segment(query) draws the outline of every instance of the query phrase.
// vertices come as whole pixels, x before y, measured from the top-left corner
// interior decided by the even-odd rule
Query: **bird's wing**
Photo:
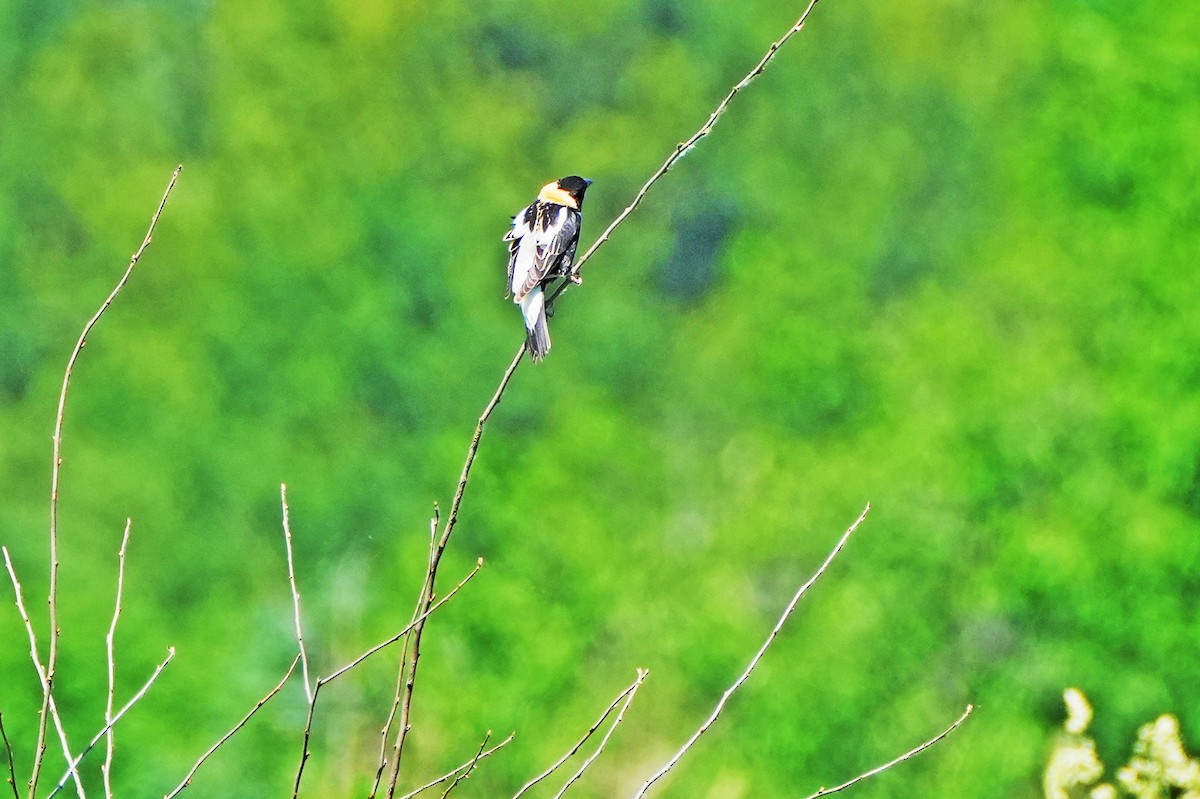
[[[523,209],[513,217],[512,227],[504,235],[503,240],[509,242],[509,257],[507,267],[507,276],[504,295],[506,299],[511,293],[518,253],[522,238],[530,233],[531,212],[532,206]]]
[[[536,246],[532,264],[518,293],[521,297],[547,278],[562,274],[564,255],[573,258],[580,231],[580,216],[578,211],[560,205],[539,203],[533,230],[534,242]]]

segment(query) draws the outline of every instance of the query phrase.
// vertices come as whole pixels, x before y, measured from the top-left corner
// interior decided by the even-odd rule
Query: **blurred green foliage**
[[[1190,3],[1081,0],[999,5],[960,0],[823,2],[804,31],[606,245],[553,320],[555,349],[545,365],[521,368],[490,425],[443,574],[447,586],[484,555],[486,570],[429,624],[406,778],[412,785],[470,758],[487,728],[519,736],[463,786],[472,796],[505,796],[560,754],[643,665],[653,673],[578,797],[625,796],[693,731],[757,646],[788,598],[869,499],[876,509],[713,730],[673,774],[663,795],[720,799],[803,795],[881,762],[943,727],[970,701],[982,706],[961,732],[922,757],[855,789],[857,797],[1036,797],[1063,684],[1080,684],[1104,712],[1092,731],[1102,757],[1117,758],[1142,720],[1171,709],[1187,731],[1200,728],[1194,654],[1200,630],[1200,283],[1195,274],[1200,241],[1200,15]],[[0,1],[0,528],[43,629],[50,436],[62,368],[81,327],[121,273],[175,164],[186,166],[144,262],[94,335],[75,372],[63,447],[60,701],[78,743],[102,726],[105,632],[125,517],[134,519],[118,648],[118,699],[133,692],[172,643],[178,657],[118,730],[117,789],[123,796],[163,791],[281,675],[294,650],[277,489],[287,482],[310,652],[324,674],[401,627],[416,599],[433,501],[448,502],[474,422],[521,338],[519,315],[502,297],[504,227],[546,180],[575,172],[596,179],[585,209],[585,245],[802,10],[786,3],[661,0],[245,3]],[[395,652],[330,687],[320,709],[306,796],[364,796],[394,684]],[[282,795],[299,759],[304,698],[294,683],[200,773],[189,793],[230,798]],[[0,611],[0,708],[26,775],[40,696],[18,618]]]

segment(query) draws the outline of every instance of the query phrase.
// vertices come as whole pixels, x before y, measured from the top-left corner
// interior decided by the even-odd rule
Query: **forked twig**
[[[310,704],[313,700],[313,692],[309,672],[309,664],[303,637],[301,622],[300,597],[295,577],[293,555],[292,539],[290,527],[289,507],[287,503],[286,484],[281,484],[281,494],[282,524],[284,533],[286,550],[289,582],[292,594],[294,613],[294,621],[306,698]]]
[[[22,590],[8,551],[6,547],[0,547],[14,591],[16,605],[25,627],[29,641],[31,659],[39,678],[47,703],[48,716],[53,719],[67,763],[72,764],[73,758],[62,721],[52,694],[48,689],[47,673],[42,663],[38,652],[35,632],[24,604]],[[85,799],[85,793],[77,770],[72,765],[70,771],[81,799]],[[34,797],[36,772],[30,779],[30,798]],[[39,737],[39,745],[44,754],[45,743],[44,730]],[[35,767],[40,767],[41,757],[35,757]]]
[[[736,95],[746,88],[754,79],[764,72],[778,51],[796,34],[800,32],[818,0],[810,0],[809,4],[797,21],[780,39],[772,44],[757,65],[731,89],[701,127],[687,140],[679,144],[658,169],[642,187],[631,202],[576,262],[572,270],[576,279],[583,266],[621,223],[636,210],[652,186],[701,140],[709,134]],[[548,298],[547,305],[551,305],[575,280],[565,279]]]
[[[753,657],[747,667],[735,681],[724,693],[708,718],[671,759],[645,782],[636,794],[634,799],[639,799],[644,796],[652,785],[668,773],[683,757],[697,741],[715,722],[730,698],[750,676],[792,613],[799,601],[809,589],[822,575],[842,549],[846,542],[864,520],[870,511],[870,504],[867,504],[861,514],[847,530],[814,574],[796,592],[762,645]]]
[[[178,786],[170,793],[165,795],[164,799],[173,799],[189,785],[191,780],[202,765],[216,750],[247,724],[252,717],[272,698],[282,689],[292,674],[300,659],[298,655],[292,662],[282,679],[265,695],[254,706],[231,730],[224,735],[200,757]]]
[[[626,697],[612,724],[601,740],[595,751],[588,757],[554,797],[554,799],[560,799],[575,782],[582,776],[585,771],[601,754],[612,735],[623,719],[624,713],[634,699],[637,690],[650,672],[639,668],[637,680],[628,692]]]
[[[526,783],[511,799],[519,799],[530,789],[540,782],[548,777],[579,751],[595,732],[604,722],[614,709],[642,683],[649,672],[639,669],[637,678],[616,697],[587,731],[574,745],[570,750],[543,772]]]
[[[411,622],[405,628],[388,639],[378,644],[366,651],[355,659],[325,677],[319,678],[318,682],[326,684],[341,676],[384,648],[403,638],[409,631],[413,629],[445,604],[481,570],[484,564],[484,558],[479,558],[474,568],[450,591],[440,598],[419,617]]]
[[[116,629],[122,605],[122,600],[126,550],[131,528],[131,518],[127,520],[122,540],[118,553],[118,573],[113,617],[105,640],[106,646],[108,681],[105,712],[105,720],[109,727],[106,738],[106,755],[102,770],[103,785],[106,799],[112,799],[111,778],[111,771],[115,740],[112,726],[114,722],[113,713],[113,705],[115,685],[115,668],[114,645]]]
[[[326,677],[319,677],[314,681],[313,699],[309,704],[306,724],[304,729],[302,755],[294,784],[293,799],[298,796],[300,785],[306,762],[311,754],[309,747],[315,711],[321,688],[357,666],[372,655],[404,637],[413,629],[445,604],[481,570],[484,560],[479,558],[474,569],[450,591],[432,605],[419,617],[411,622],[402,630],[390,638],[373,647]]]
[[[371,790],[367,799],[375,799],[381,783],[383,773],[388,764],[387,754],[388,750],[388,742],[402,699],[402,691],[405,683],[406,673],[404,666],[408,659],[408,650],[409,640],[406,636],[399,660],[401,665],[398,671],[394,698],[387,718],[380,732],[380,747],[375,775]]]
[[[69,358],[65,371],[60,392],[53,436],[53,455],[51,485],[49,545],[50,549],[49,606],[50,639],[43,686],[43,698],[38,727],[35,759],[30,782],[29,799],[34,799],[39,775],[46,749],[47,714],[52,702],[52,689],[56,666],[59,631],[57,621],[57,593],[58,547],[57,533],[60,468],[62,463],[61,444],[66,402],[73,369],[91,331],[125,285],[144,252],[150,244],[158,221],[182,168],[180,164],[174,171],[158,206],[152,216],[148,230],[140,246],[133,255],[124,274],[96,312],[85,325]]]
[[[939,734],[916,747],[886,763],[861,774],[846,782],[833,788],[822,788],[805,799],[815,799],[837,793],[862,781],[877,775],[935,745],[961,725],[974,710],[974,705],[968,704],[963,714],[953,723]]]
[[[446,799],[453,790],[457,787],[459,783],[468,778],[481,758],[489,740],[492,734],[492,730],[488,730],[478,750],[474,756],[454,779],[442,794],[440,799]]]
[[[6,731],[3,725],[3,713],[0,711],[0,736],[3,740],[6,755],[8,760],[9,773],[7,780],[13,790],[14,799],[20,799],[20,795],[17,786],[17,781],[15,770],[14,753]]]
[[[380,747],[375,775],[368,799],[375,799],[382,780],[383,774],[389,763],[388,756],[388,741],[404,698],[404,687],[411,669],[409,650],[414,637],[411,633],[405,636],[401,651],[393,699],[388,716],[380,732]],[[427,567],[413,615],[414,621],[425,606],[427,592],[431,590],[431,573],[440,518],[440,506],[435,502],[429,524],[430,528],[429,552],[427,560]]]
[[[526,350],[526,344],[523,340],[492,397],[479,417],[441,534],[432,550],[423,601],[426,605],[434,599],[437,570],[446,547],[456,525],[458,516],[486,423],[499,403]],[[401,700],[401,714],[397,738],[393,751],[393,760],[387,795],[390,799],[394,796],[399,775],[400,759],[411,722],[409,712],[415,687],[421,638],[425,626],[420,622],[414,629],[410,638],[408,662],[401,664],[401,670],[406,673]]]
[[[386,763],[386,740],[391,731],[394,721],[399,713],[399,729],[392,752],[391,769],[387,794],[390,799],[394,796],[399,777],[399,772],[403,749],[411,723],[411,704],[421,652],[420,645],[424,626],[423,622],[414,626],[411,632],[406,636],[397,677],[397,685],[388,719],[381,735],[381,754],[375,782],[368,799],[375,799]],[[435,502],[433,517],[430,521],[430,535],[427,567],[413,615],[415,619],[434,597],[436,575],[440,554],[437,546],[440,509]]]
[[[78,756],[68,762],[68,771],[63,775],[53,791],[48,795],[50,799],[58,794],[72,775],[77,775],[77,767],[82,760],[96,745],[103,738],[110,732],[115,724],[143,697],[175,655],[174,647],[169,647],[167,656],[164,661],[160,663],[147,681],[121,709],[111,720],[107,720],[106,725],[93,737],[89,743]]]
[[[484,759],[514,740],[516,733],[513,732],[503,741],[491,748],[481,752],[470,761],[461,765],[452,771],[405,794],[397,799],[411,799],[421,793],[441,783],[453,778],[466,768],[470,767],[472,763]]]

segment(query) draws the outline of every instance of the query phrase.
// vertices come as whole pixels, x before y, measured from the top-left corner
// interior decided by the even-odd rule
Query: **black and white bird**
[[[586,190],[592,181],[576,176],[569,176],[543,186],[535,201],[514,216],[511,230],[503,238],[509,242],[508,279],[507,290],[521,310],[526,328],[528,349],[534,362],[543,359],[551,347],[544,290],[549,283],[561,277],[579,281],[573,269],[581,225],[581,208]]]

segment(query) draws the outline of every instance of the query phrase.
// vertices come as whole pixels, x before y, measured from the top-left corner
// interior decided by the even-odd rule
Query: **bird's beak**
[[[593,182],[591,179],[584,179],[585,185],[590,186]]]

